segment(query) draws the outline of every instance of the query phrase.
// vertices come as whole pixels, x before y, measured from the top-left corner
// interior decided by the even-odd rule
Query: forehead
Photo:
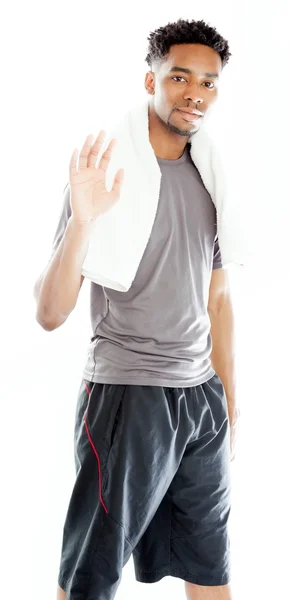
[[[210,72],[215,72],[220,75],[222,68],[222,62],[219,54],[209,46],[198,44],[181,44],[171,46],[168,57],[161,66],[161,70],[164,72],[168,72],[173,66],[178,65],[182,67],[187,68],[197,73]]]

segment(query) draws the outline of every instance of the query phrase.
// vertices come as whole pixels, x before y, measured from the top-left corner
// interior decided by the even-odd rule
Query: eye
[[[173,80],[178,79],[184,79],[185,81],[185,78],[180,76],[176,76],[172,77]]]
[[[180,76],[175,76],[170,79],[174,80],[182,80],[187,81],[184,77]],[[203,83],[208,84],[211,86],[209,89],[213,89],[215,87],[213,82],[208,81]],[[180,81],[176,81],[178,82]]]

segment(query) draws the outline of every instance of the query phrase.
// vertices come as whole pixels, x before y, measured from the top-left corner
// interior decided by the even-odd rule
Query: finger
[[[77,169],[78,151],[77,149],[73,149],[75,150],[73,151],[69,165],[69,169],[70,175],[76,175],[78,171]]]
[[[87,165],[89,167],[95,167],[97,158],[102,146],[106,136],[106,132],[103,130],[101,130],[94,143],[91,147],[90,150],[88,158]]]
[[[93,136],[91,134],[86,137],[86,139],[84,145],[83,145],[80,153],[79,162],[79,170],[86,168],[87,168],[87,158],[89,154],[91,146]]]
[[[99,164],[99,168],[105,172],[106,172],[111,158],[112,152],[114,148],[116,145],[117,141],[116,139],[112,139],[108,147],[102,156]]]
[[[124,179],[124,169],[120,169],[117,173],[114,180],[112,189],[111,191],[115,197],[119,198],[121,193],[122,186]]]
[[[91,148],[94,135],[90,134],[86,137],[86,138],[85,142],[81,150],[79,161],[79,170],[87,169],[88,165],[88,158]],[[100,133],[96,141],[99,143],[101,139],[103,142],[103,132],[100,132]]]

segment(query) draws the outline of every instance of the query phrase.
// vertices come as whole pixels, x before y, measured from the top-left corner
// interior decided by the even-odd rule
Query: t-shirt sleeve
[[[51,256],[53,256],[57,249],[62,239],[66,229],[68,221],[72,213],[70,199],[70,186],[68,182],[63,191],[63,201],[56,230],[53,238]]]
[[[214,244],[213,259],[213,264],[212,268],[213,270],[215,269],[222,268],[223,266],[222,262],[221,253],[219,245],[218,236],[216,235]]]

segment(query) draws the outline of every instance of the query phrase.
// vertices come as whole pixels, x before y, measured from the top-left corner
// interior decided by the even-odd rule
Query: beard
[[[196,132],[192,131],[185,131],[180,129],[171,123],[170,120],[168,120],[167,125],[168,128],[175,133],[182,136],[186,137],[190,137]]]
[[[171,113],[169,115],[167,121],[160,117],[160,116],[156,110],[154,108],[155,115],[164,128],[165,127],[166,127],[171,131],[183,137],[190,138],[198,131],[198,127],[196,130],[185,130],[181,129],[175,125],[170,121],[172,115],[175,111],[175,109],[173,109]]]
[[[175,125],[170,121],[172,115],[175,111],[174,109],[169,116],[166,124],[169,129],[175,133],[181,136],[186,137],[192,137],[198,130],[198,128],[194,129],[196,130],[189,129],[191,130],[185,130],[181,129]]]

